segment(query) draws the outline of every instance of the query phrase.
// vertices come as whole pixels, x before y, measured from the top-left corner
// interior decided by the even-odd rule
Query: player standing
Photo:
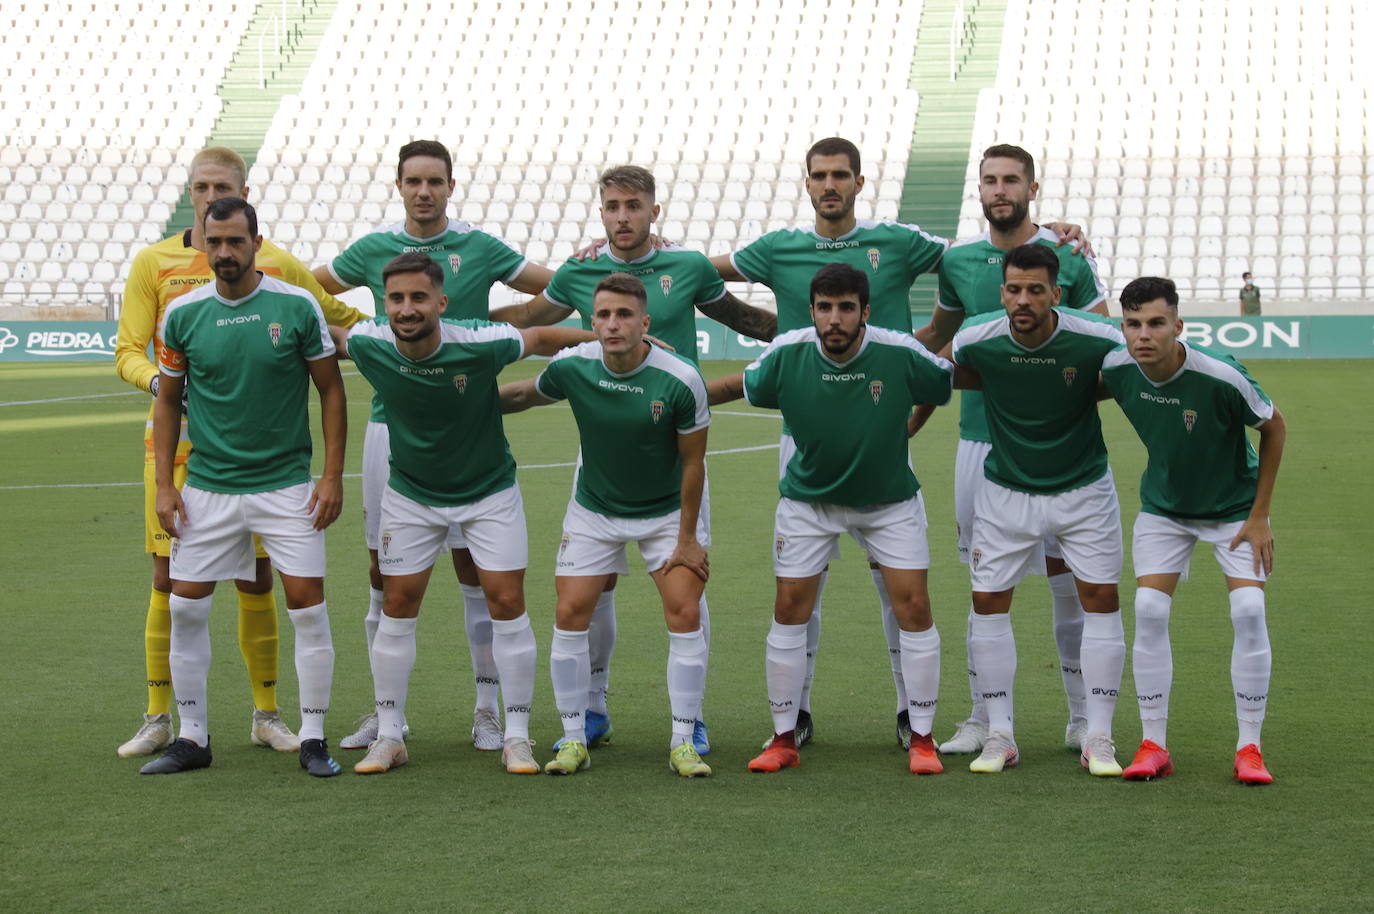
[[[523,581],[527,560],[526,524],[513,461],[502,425],[496,376],[502,367],[528,355],[553,355],[561,347],[588,339],[589,333],[561,328],[516,329],[508,325],[477,321],[445,322],[444,270],[423,252],[408,252],[382,268],[387,322],[362,322],[346,335],[335,333],[343,356],[351,358],[382,400],[391,434],[390,475],[382,497],[379,564],[383,575],[383,614],[375,632],[371,653],[379,733],[354,771],[365,774],[381,773],[407,762],[403,731],[409,677],[415,661],[417,617],[436,557],[458,533],[471,550],[493,628],[492,649],[505,707],[502,761],[509,773],[538,774],[528,732],[537,649],[524,602]]]
[[[1123,330],[1128,345],[1109,354],[1102,369],[1104,383],[1144,442],[1150,457],[1140,485],[1142,507],[1134,526],[1133,558],[1137,579],[1133,668],[1144,738],[1132,764],[1122,774],[1129,781],[1170,775],[1172,764],[1165,737],[1173,667],[1168,628],[1172,597],[1181,578],[1187,578],[1191,553],[1199,541],[1210,544],[1226,579],[1234,634],[1231,674],[1239,732],[1233,773],[1242,784],[1272,783],[1259,748],[1269,689],[1271,653],[1265,618],[1264,583],[1272,570],[1274,542],[1268,515],[1286,437],[1285,419],[1240,363],[1230,356],[1182,342],[1176,285],[1166,278],[1146,277],[1134,280],[1122,290]],[[1246,435],[1246,427],[1258,428],[1260,447],[1257,456]]]
[[[571,774],[590,766],[584,714],[592,674],[588,627],[608,580],[627,573],[626,545],[636,542],[660,594],[669,635],[667,684],[671,714],[669,769],[686,778],[712,774],[694,744],[706,682],[708,647],[701,622],[702,593],[709,574],[709,529],[702,511],[709,412],[705,384],[693,363],[643,340],[651,325],[645,284],[627,273],[611,273],[593,289],[592,328],[598,339],[558,354],[537,378],[502,387],[503,407],[510,412],[567,399],[579,427],[582,461],[565,515],[555,574],[557,615],[550,655],[551,678],[565,732],[556,757],[544,767],[547,774]]]
[[[135,257],[126,285],[118,326],[115,365],[119,377],[156,397],[159,380],[158,368],[148,353],[161,347],[159,332],[167,305],[176,297],[215,280],[205,249],[203,220],[209,204],[220,198],[248,198],[247,167],[239,154],[220,146],[202,149],[191,161],[188,192],[195,211],[192,227],[141,250]],[[172,687],[168,658],[171,627],[169,561],[170,537],[161,527],[154,508],[155,493],[153,433],[153,408],[151,404],[145,433],[144,485],[146,550],[153,558],[152,585],[145,625],[145,658],[149,699],[140,731],[117,749],[121,757],[145,756],[164,749],[173,739],[171,712]],[[253,576],[235,582],[239,601],[239,643],[252,688],[254,709],[250,734],[253,743],[288,752],[298,751],[299,740],[279,717],[276,696],[279,645],[278,624],[269,560],[260,548]],[[264,240],[254,259],[258,271],[310,291],[330,324],[347,328],[364,316],[325,293],[307,269],[286,251]],[[192,446],[184,414],[172,480],[179,486],[186,478],[186,462]]]
[[[811,285],[813,327],[782,333],[744,373],[712,381],[709,387],[713,403],[744,397],[753,405],[781,410],[796,444],[779,487],[781,495],[775,518],[774,565],[777,586],[774,619],[767,641],[766,668],[774,735],[748,769],[760,773],[799,765],[799,712],[807,671],[807,623],[814,610],[822,575],[842,534],[850,533],[877,563],[900,628],[898,642],[911,731],[908,768],[914,774],[934,774],[944,770],[930,736],[939,686],[939,636],[932,619],[927,583],[929,561],[924,504],[909,460],[904,421],[915,403],[947,403],[951,392],[952,366],[917,343],[911,335],[868,325],[870,290],[867,274],[846,264],[830,264],[817,271]]]
[[[405,144],[399,151],[396,186],[405,210],[404,222],[383,226],[357,240],[328,264],[315,267],[315,275],[324,288],[335,294],[363,285],[372,291],[378,316],[385,313],[382,270],[395,256],[412,251],[426,254],[441,267],[449,319],[488,319],[490,289],[498,281],[524,293],[537,294],[547,285],[551,273],[476,226],[448,217],[448,203],[455,189],[449,150],[438,141],[420,140]],[[457,531],[448,543],[464,602],[464,617],[475,683],[472,738],[476,748],[488,751],[501,750],[503,739],[498,700],[499,679],[492,654],[492,624],[471,554]],[[365,541],[369,553],[370,601],[364,622],[369,655],[382,614],[383,580],[378,565],[380,506],[389,471],[389,436],[380,396],[374,396],[363,445],[363,501]],[[338,743],[342,749],[362,749],[377,737],[377,715],[373,712],[360,718],[358,729]]]
[[[1106,291],[1091,257],[1058,244],[1058,234],[1031,221],[1030,206],[1038,190],[1033,157],[1020,147],[1002,144],[985,149],[979,168],[979,196],[988,231],[954,242],[940,264],[938,301],[929,324],[917,331],[917,338],[934,351],[942,353],[966,318],[990,312],[1002,313],[1000,290],[1004,252],[1026,243],[1045,246],[1057,255],[1060,265],[1058,280],[1063,306],[1107,316]],[[1085,698],[1080,661],[1083,615],[1074,580],[1054,538],[1046,538],[1043,570],[1037,558],[1031,573],[1047,573],[1052,595],[1054,635],[1070,714],[1065,731],[1065,745],[1080,750],[1086,726]],[[983,466],[991,444],[981,391],[962,391],[955,477],[955,503],[959,559],[968,565],[975,495],[983,480]],[[940,745],[942,753],[971,753],[980,751],[988,733],[987,711],[971,660],[968,673],[973,708],[952,739]],[[929,413],[920,409],[912,424],[918,428]],[[974,612],[970,608],[967,638],[972,638]]]
[[[1036,564],[1044,537],[1055,536],[1071,571],[1085,612],[1081,654],[1087,730],[1081,749],[1081,762],[1096,776],[1120,775],[1111,738],[1111,725],[1126,650],[1117,590],[1122,561],[1119,507],[1097,413],[1097,374],[1107,353],[1123,342],[1120,332],[1102,317],[1060,308],[1059,259],[1047,245],[1027,244],[1008,250],[1003,260],[1002,315],[988,314],[964,326],[953,339],[955,364],[980,374],[992,446],[982,467],[986,478],[976,491],[970,558],[973,609],[970,657],[989,716],[989,733],[979,757],[969,767],[975,772],[998,772],[1020,760],[1013,732],[1012,693],[1017,658],[1009,613],[1015,586]]]
[[[174,773],[208,766],[212,762],[206,697],[210,660],[209,618],[216,581],[247,578],[254,564],[252,535],[256,533],[280,574],[295,635],[295,655],[301,706],[299,764],[313,776],[328,777],[340,773],[324,740],[324,719],[330,700],[334,655],[324,594],[325,529],[340,514],[346,430],[346,398],[324,315],[309,292],[256,271],[254,257],[262,242],[253,208],[242,198],[226,197],[209,204],[203,225],[206,253],[215,271],[216,282],[183,295],[168,306],[161,329],[159,389],[154,414],[156,510],[164,529],[175,536],[171,553],[171,675],[180,715],[180,735],[159,758],[142,766],[142,774]],[[325,451],[323,473],[317,486],[310,485],[311,440],[306,391],[308,379],[319,390]],[[190,434],[197,443],[188,460],[186,486],[179,492],[173,475],[181,425],[183,386],[191,378]]]

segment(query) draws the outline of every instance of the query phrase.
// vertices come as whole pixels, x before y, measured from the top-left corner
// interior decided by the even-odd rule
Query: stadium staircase
[[[995,84],[1007,0],[924,0],[909,85],[918,91],[920,100],[899,210],[899,221],[916,224],[933,233],[953,238],[956,234],[979,90]],[[936,284],[935,276],[924,276],[913,285],[910,298],[913,312],[928,313],[933,306]]]
[[[218,91],[224,105],[205,145],[227,146],[240,153],[251,169],[282,97],[300,90],[337,6],[337,0],[260,0],[250,25],[243,35]],[[188,193],[184,191],[166,227],[166,235],[190,227],[194,212]]]

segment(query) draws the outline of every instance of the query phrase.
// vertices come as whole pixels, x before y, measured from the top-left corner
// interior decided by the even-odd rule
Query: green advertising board
[[[1209,317],[1186,320],[1184,340],[1229,352],[1243,361],[1267,358],[1374,358],[1374,315],[1339,316]],[[117,323],[110,321],[72,322],[14,321],[0,323],[0,362],[57,362],[113,360]],[[697,321],[698,346],[702,360],[751,360],[759,354],[766,344],[740,335],[715,322],[699,317]]]

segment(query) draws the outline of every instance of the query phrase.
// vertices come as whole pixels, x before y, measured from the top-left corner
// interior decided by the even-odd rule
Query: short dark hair
[[[1252,277],[1252,273],[1250,271],[1246,271],[1242,273],[1242,279],[1248,279]]]
[[[258,222],[255,209],[244,199],[240,197],[225,197],[214,200],[210,203],[206,210],[202,227],[212,218],[218,221],[226,220],[241,212],[245,215],[250,236],[255,238],[258,234]]]
[[[1021,270],[1046,269],[1050,284],[1056,284],[1060,267],[1059,258],[1049,246],[1037,244],[1023,244],[1007,252],[1004,258],[1002,268],[1002,275],[1004,282],[1008,268],[1014,267]]]
[[[426,254],[414,250],[396,256],[383,267],[382,274],[383,287],[393,275],[413,273],[422,273],[429,278],[436,288],[443,290],[444,284],[443,268]]]
[[[856,292],[861,306],[868,306],[870,296],[870,286],[868,278],[863,272],[847,264],[841,263],[830,263],[819,269],[813,277],[810,286],[810,301],[813,305],[818,295],[836,296]]]
[[[614,272],[603,278],[595,287],[593,297],[603,291],[611,292],[625,295],[635,298],[647,312],[647,292],[643,282],[636,277],[624,272]]]
[[[1179,298],[1175,283],[1166,277],[1139,277],[1128,283],[1121,292],[1120,302],[1124,312],[1138,310],[1145,304],[1162,298],[1171,309],[1178,310]]]
[[[984,150],[980,164],[980,172],[983,162],[990,158],[1008,158],[1013,159],[1021,163],[1028,183],[1033,183],[1035,179],[1035,165],[1033,156],[1024,149],[1018,146],[1009,144],[996,144]]]
[[[598,187],[601,192],[611,186],[622,187],[636,192],[647,193],[650,199],[656,199],[656,183],[653,174],[645,168],[632,165],[622,165],[607,169],[598,178]]]
[[[448,150],[442,143],[432,140],[416,140],[403,145],[399,152],[397,168],[397,181],[402,180],[402,169],[405,162],[410,158],[423,156],[437,158],[444,162],[446,170],[446,177],[451,181],[453,176],[452,157]]]
[[[861,160],[859,150],[855,144],[848,140],[838,137],[829,137],[818,141],[807,151],[805,162],[809,173],[812,159],[816,156],[844,155],[848,157],[851,169],[856,176],[861,173]]]

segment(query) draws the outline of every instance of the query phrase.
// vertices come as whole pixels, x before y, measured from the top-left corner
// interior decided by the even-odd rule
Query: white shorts
[[[1133,533],[1133,563],[1137,577],[1156,574],[1179,574],[1184,581],[1188,580],[1190,559],[1198,540],[1212,545],[1215,558],[1227,577],[1264,582],[1267,578],[1262,566],[1256,573],[1253,548],[1249,542],[1241,542],[1233,552],[1228,547],[1243,526],[1243,521],[1200,521],[1175,518],[1141,512],[1135,521]]]
[[[178,537],[171,542],[170,575],[175,581],[200,582],[255,578],[255,553],[252,536],[256,533],[273,565],[283,574],[294,577],[323,578],[326,565],[324,532],[313,528],[313,514],[307,510],[313,491],[313,483],[303,483],[285,488],[250,494],[214,493],[187,485],[181,490],[187,518]]]
[[[439,554],[452,540],[455,532],[461,534],[478,568],[487,571],[524,570],[528,564],[528,545],[522,499],[518,483],[470,504],[459,506],[429,506],[415,501],[387,486],[382,496],[379,565],[382,575],[398,576],[417,573],[432,567]]]
[[[779,447],[779,480],[783,479],[786,475],[787,465],[798,450],[791,434],[781,433]],[[840,559],[840,553],[838,536],[834,540],[828,560],[833,561]],[[870,562],[877,561],[870,556]]]
[[[631,542],[637,543],[647,570],[652,573],[665,565],[677,544],[680,521],[680,510],[663,516],[650,518],[623,518],[608,516],[590,510],[571,499],[565,513],[563,528],[555,565],[555,576],[586,576],[629,573],[626,545]],[[697,523],[697,539],[704,548],[710,547],[709,523],[703,499],[703,508]]]
[[[970,561],[974,508],[977,491],[985,481],[984,463],[991,450],[991,443],[960,439],[957,445],[955,467],[955,500],[957,545],[960,562],[967,565]],[[1063,558],[1055,537],[1046,537],[1042,542],[1043,555],[1034,557],[1029,574],[1045,574],[1045,557]]]
[[[362,455],[362,484],[363,520],[366,548],[375,551],[380,549],[381,507],[383,493],[387,486],[390,474],[389,427],[384,423],[369,421],[366,427]],[[445,545],[451,549],[463,549],[467,547],[460,532],[454,529]]]
[[[805,578],[820,574],[838,551],[838,540],[841,534],[849,533],[878,565],[896,569],[928,569],[930,564],[926,516],[922,494],[918,492],[913,498],[900,502],[875,505],[859,508],[781,498],[775,513],[774,568],[776,577]]]
[[[986,479],[975,496],[975,514],[970,565],[972,590],[979,592],[998,592],[1011,589],[1033,568],[1045,537],[1055,536],[1063,552],[1063,558],[1078,579],[1088,583],[1118,583],[1123,563],[1123,552],[1119,504],[1110,469],[1100,480],[1066,492],[1050,495],[1040,495],[1014,491]]]

